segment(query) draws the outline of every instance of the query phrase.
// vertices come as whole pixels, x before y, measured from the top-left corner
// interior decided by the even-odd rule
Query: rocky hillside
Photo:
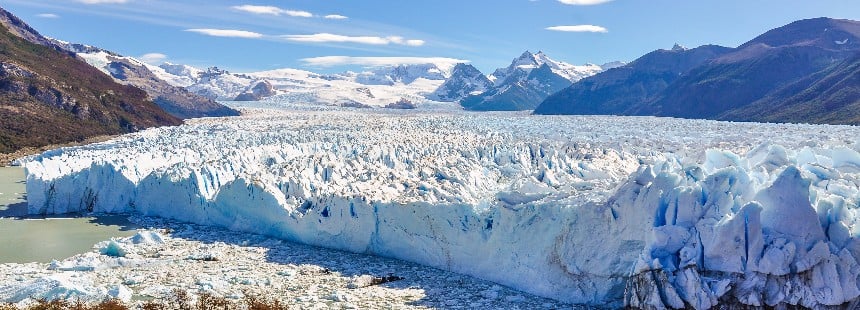
[[[798,21],[769,31],[734,49],[706,46],[691,50],[656,51],[626,66],[608,71],[586,79],[548,98],[534,112],[540,114],[606,114],[647,115],[741,121],[846,124],[860,124],[856,107],[860,106],[860,87],[857,79],[857,63],[860,56],[860,21],[819,18]],[[646,64],[661,54],[666,56],[654,66]],[[690,56],[697,50],[708,51],[698,56]]]
[[[127,133],[149,127],[181,124],[181,120],[165,112],[150,100],[145,92],[135,87],[116,83],[113,79],[66,52],[61,51],[54,46],[37,44],[29,41],[33,34],[39,37],[38,33],[13,15],[0,9],[0,15],[4,16],[0,24],[0,101],[0,153],[8,153],[21,148],[83,140],[95,136]]]

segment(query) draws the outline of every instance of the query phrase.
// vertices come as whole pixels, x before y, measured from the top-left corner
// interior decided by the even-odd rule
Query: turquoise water
[[[0,167],[0,263],[49,262],[54,259],[60,260],[74,255],[90,251],[94,244],[115,237],[130,236],[136,234],[136,227],[128,221],[127,216],[100,216],[53,218],[22,218],[26,213],[26,195],[24,171],[18,167]]]

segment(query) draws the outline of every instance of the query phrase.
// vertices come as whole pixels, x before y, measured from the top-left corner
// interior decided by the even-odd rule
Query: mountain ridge
[[[132,57],[123,56],[117,53],[89,45],[70,43],[57,40],[49,40],[55,45],[65,50],[76,54],[89,64],[114,78],[119,82],[136,86],[146,91],[155,103],[174,116],[183,119],[202,117],[237,116],[239,112],[214,101],[191,92],[184,87],[177,85],[165,79],[166,74],[161,67],[149,65],[142,61]]]
[[[846,67],[852,68],[860,49],[860,21],[816,18],[797,21],[768,31],[735,48],[723,48],[702,61],[686,63],[684,59],[665,50],[654,51],[624,67],[613,69],[586,79],[549,97],[535,110],[534,114],[593,114],[646,115],[738,121],[802,122],[838,124],[860,124],[860,120],[854,112],[835,115],[830,111],[857,105],[860,100],[854,85],[844,82],[851,77]],[[841,82],[845,85],[835,98],[812,93],[806,86],[828,91],[825,81]],[[672,68],[691,67],[675,76],[669,71],[661,71],[661,67]],[[636,78],[618,76],[623,70],[640,73]],[[653,57],[647,56],[664,53],[662,60],[650,63]],[[776,107],[800,109],[804,111],[781,111]]]
[[[0,29],[0,120],[0,152],[7,153],[24,148],[79,141],[96,136],[121,134],[157,126],[180,125],[181,121],[165,112],[149,99],[146,93],[135,87],[116,83],[113,79],[70,54],[59,49],[55,46],[38,44],[41,40],[19,35],[20,31],[10,31],[5,22]],[[0,8],[1,16],[15,16]],[[20,29],[32,29],[24,23],[25,27],[18,25]],[[31,34],[39,34],[34,30],[25,32]]]

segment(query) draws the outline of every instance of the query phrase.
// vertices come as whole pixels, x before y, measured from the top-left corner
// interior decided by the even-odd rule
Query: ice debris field
[[[113,297],[140,310],[147,300],[169,298],[176,289],[195,294],[207,293],[233,300],[241,299],[247,294],[280,300],[296,309],[426,309],[430,308],[469,309],[558,309],[570,307],[561,302],[533,296],[486,281],[404,261],[305,246],[259,235],[233,232],[213,227],[180,223],[164,219],[133,216],[131,220],[142,227],[149,227],[130,237],[112,239],[96,244],[93,251],[50,263],[0,264],[0,299],[23,307],[32,304],[34,300],[62,298],[94,302]],[[389,277],[395,277],[392,282],[378,283]]]
[[[148,130],[99,144],[51,151],[25,161],[30,214],[49,214],[73,212],[134,213],[259,234],[310,245],[400,259],[476,277],[533,294],[575,304],[618,307],[623,305],[705,309],[720,302],[753,305],[800,305],[813,308],[852,302],[860,295],[860,229],[858,211],[860,164],[860,127],[735,123],[643,117],[533,116],[519,113],[503,113],[270,110],[256,109],[236,118],[192,120],[184,126]]]

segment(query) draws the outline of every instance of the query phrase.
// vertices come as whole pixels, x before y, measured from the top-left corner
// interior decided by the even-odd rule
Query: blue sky
[[[0,5],[22,18],[45,35],[68,41],[94,45],[126,55],[145,58],[152,62],[167,61],[205,67],[214,65],[238,72],[290,67],[322,72],[334,72],[390,62],[412,62],[431,57],[469,61],[485,73],[506,65],[525,50],[543,51],[552,58],[575,64],[630,61],[652,50],[671,47],[676,42],[689,47],[712,44],[735,47],[765,31],[799,19],[821,17],[860,19],[860,1],[854,0],[613,0],[400,0],[247,0],[4,0]]]

